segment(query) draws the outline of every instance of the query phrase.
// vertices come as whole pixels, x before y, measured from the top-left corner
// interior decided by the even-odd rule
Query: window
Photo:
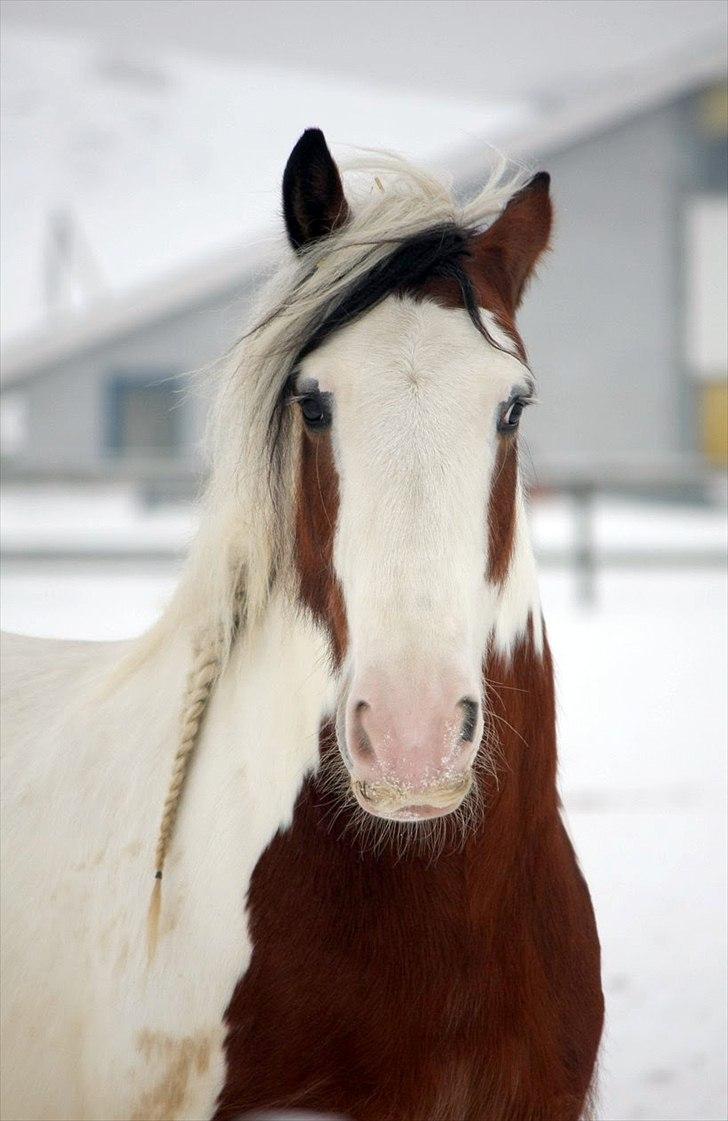
[[[110,384],[108,416],[108,448],[111,453],[123,457],[144,459],[175,456],[180,452],[181,398],[177,381],[170,372],[148,371],[143,373],[113,375]]]
[[[686,254],[687,276],[686,287],[687,313],[686,318],[688,363],[695,376],[707,380],[724,378],[728,369],[728,340],[725,327],[725,310],[728,305],[728,289],[726,271],[728,256],[728,197],[724,194],[689,195],[686,208]]]
[[[0,399],[0,453],[4,458],[11,459],[21,454],[27,445],[28,426],[27,409],[27,401],[23,393],[15,390],[6,390]]]
[[[724,85],[717,85],[702,92],[690,101],[691,138],[694,151],[692,188],[685,200],[684,252],[685,332],[684,353],[688,370],[694,379],[694,397],[698,422],[699,445],[708,462],[717,467],[728,465],[728,334],[726,330],[725,311],[728,300],[726,264],[728,257],[728,211],[726,145],[728,134],[728,96]]]

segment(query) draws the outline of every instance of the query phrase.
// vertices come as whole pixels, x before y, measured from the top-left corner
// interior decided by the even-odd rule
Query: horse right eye
[[[499,417],[497,427],[499,432],[505,433],[513,431],[517,429],[521,415],[525,407],[530,403],[528,398],[519,395],[515,395],[505,404]]]

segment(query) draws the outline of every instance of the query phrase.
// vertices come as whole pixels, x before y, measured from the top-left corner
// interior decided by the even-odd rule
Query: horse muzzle
[[[360,806],[374,816],[397,821],[414,821],[431,819],[447,815],[457,809],[466,797],[472,787],[472,775],[469,770],[423,789],[415,789],[390,782],[369,782],[352,778],[352,790]]]
[[[472,786],[471,768],[482,737],[483,725],[480,681],[439,663],[418,671],[401,665],[387,673],[381,669],[353,673],[346,685],[337,714],[337,735],[340,751],[349,772],[353,792],[361,807],[375,816],[402,821],[422,820],[442,816],[457,809]]]

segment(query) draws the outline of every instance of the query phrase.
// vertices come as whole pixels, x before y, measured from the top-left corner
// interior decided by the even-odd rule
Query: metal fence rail
[[[577,596],[582,603],[593,603],[596,596],[596,582],[599,569],[674,569],[678,568],[725,569],[726,547],[652,547],[600,547],[596,540],[595,513],[597,500],[606,495],[630,496],[655,501],[670,499],[707,504],[717,481],[703,463],[691,459],[673,458],[661,461],[632,459],[598,463],[574,459],[542,464],[530,482],[532,492],[539,494],[563,494],[571,498],[574,530],[572,543],[566,547],[537,547],[537,558],[543,566],[571,568],[575,571]],[[203,479],[199,467],[191,463],[166,463],[162,461],[102,463],[87,467],[32,467],[9,463],[2,470],[2,483],[9,486],[37,486],[134,485],[143,504],[152,506],[171,501],[190,502],[201,489]],[[132,544],[60,546],[51,543],[29,546],[0,543],[0,558],[4,564],[164,564],[179,563],[185,554],[181,546]]]
[[[660,460],[638,459],[599,462],[571,459],[548,463],[539,469],[533,483],[535,488],[568,495],[572,501],[574,533],[572,546],[565,550],[540,550],[537,555],[543,565],[567,565],[575,571],[577,599],[584,604],[592,604],[596,598],[596,581],[599,568],[641,568],[660,569],[691,568],[726,568],[727,546],[707,548],[672,548],[599,547],[596,538],[595,514],[597,500],[604,495],[630,496],[655,501],[674,500],[706,503],[716,484],[715,476],[702,461],[680,457]]]

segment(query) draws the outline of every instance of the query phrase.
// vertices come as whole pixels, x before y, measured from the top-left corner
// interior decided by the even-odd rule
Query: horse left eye
[[[300,406],[304,421],[309,428],[320,429],[328,427],[331,422],[331,413],[326,394],[318,393],[312,393],[303,397],[300,401]]]
[[[497,427],[499,432],[507,432],[515,430],[518,426],[519,420],[524,408],[528,405],[528,400],[520,396],[517,396],[510,399],[503,408],[499,418]]]

